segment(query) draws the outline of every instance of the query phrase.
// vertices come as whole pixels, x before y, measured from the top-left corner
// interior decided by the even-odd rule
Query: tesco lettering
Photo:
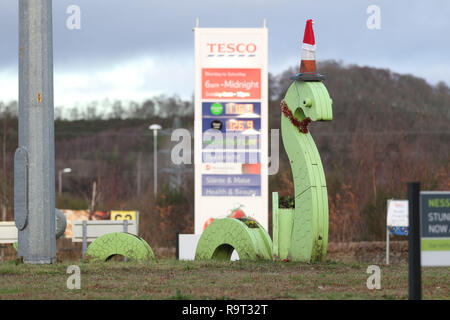
[[[249,44],[243,43],[207,43],[208,48],[210,53],[229,53],[227,54],[235,53],[239,53],[243,54],[248,53],[255,53],[257,49],[257,48],[256,44],[252,43],[247,43]]]

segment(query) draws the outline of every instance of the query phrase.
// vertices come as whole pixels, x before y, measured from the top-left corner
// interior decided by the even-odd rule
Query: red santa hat
[[[314,22],[313,21],[312,19],[308,19],[306,23],[304,35],[303,40],[302,49],[310,50],[313,51],[316,49],[315,40],[314,34],[312,26]]]

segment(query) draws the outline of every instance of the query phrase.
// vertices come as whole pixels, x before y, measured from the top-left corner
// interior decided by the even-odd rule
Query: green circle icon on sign
[[[222,114],[223,110],[223,106],[219,103],[213,103],[210,108],[211,113],[214,115],[218,115]]]

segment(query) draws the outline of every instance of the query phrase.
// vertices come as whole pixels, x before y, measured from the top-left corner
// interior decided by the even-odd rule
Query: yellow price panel
[[[124,211],[112,210],[110,215],[110,219],[113,220],[136,220],[137,215],[137,211]]]

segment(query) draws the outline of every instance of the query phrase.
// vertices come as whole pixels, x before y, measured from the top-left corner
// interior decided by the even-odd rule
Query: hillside
[[[319,64],[319,71],[326,76],[325,84],[333,100],[333,122],[312,123],[311,131],[321,154],[327,178],[330,208],[330,237],[331,241],[380,240],[384,238],[386,200],[390,198],[405,198],[407,181],[421,181],[423,190],[450,190],[449,128],[450,108],[450,88],[443,83],[432,86],[422,79],[409,75],[400,75],[387,70],[356,66],[344,66],[332,60]],[[55,124],[55,137],[56,170],[71,166],[73,172],[64,176],[63,197],[57,197],[57,206],[61,208],[87,208],[90,202],[92,183],[96,181],[99,193],[95,208],[100,210],[123,209],[135,209],[141,212],[144,238],[158,245],[173,246],[175,231],[187,233],[193,231],[193,173],[191,165],[176,169],[170,161],[170,149],[174,144],[170,139],[171,129],[181,126],[193,131],[193,107],[191,102],[174,97],[157,97],[128,109],[118,102],[109,115],[99,115],[93,106],[87,114],[74,114],[74,121],[56,119]],[[13,156],[17,143],[17,129],[16,104],[5,105],[0,103],[2,115],[0,122],[0,136],[2,140],[1,193],[9,221],[13,214],[12,180]],[[289,77],[296,73],[296,66],[278,75],[270,75],[270,129],[277,129],[280,125],[280,101],[290,83]],[[280,169],[277,175],[270,176],[270,192],[279,191],[283,196],[293,192],[290,169],[284,150],[280,149]],[[153,200],[153,137],[147,126],[153,122],[162,124],[164,130],[159,138],[159,195],[157,201]]]

